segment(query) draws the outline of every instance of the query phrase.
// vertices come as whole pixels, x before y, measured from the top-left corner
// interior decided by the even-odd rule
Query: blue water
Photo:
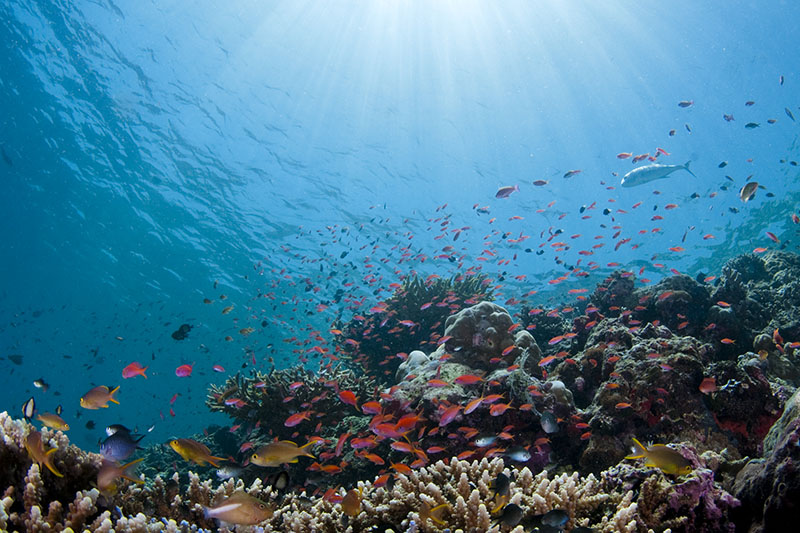
[[[654,282],[675,271],[714,274],[731,257],[761,247],[797,250],[798,236],[790,214],[800,212],[798,126],[783,109],[800,118],[800,57],[796,52],[800,6],[793,2],[581,2],[577,1],[481,2],[224,2],[5,1],[0,6],[0,156],[2,247],[0,258],[0,409],[19,415],[21,403],[33,395],[41,412],[62,404],[74,443],[94,451],[103,426],[116,422],[148,429],[150,443],[197,433],[209,424],[229,421],[209,414],[203,403],[208,385],[242,368],[292,365],[313,344],[300,345],[315,330],[327,338],[333,318],[362,312],[390,294],[389,284],[412,272],[445,277],[479,266],[499,286],[501,304],[511,297],[544,306],[568,303],[568,289],[592,288],[619,264]],[[657,161],[676,165],[691,160],[696,178],[680,170],[664,181],[620,190],[619,177],[634,166],[617,153],[654,154],[658,146],[670,154]],[[121,385],[119,406],[92,412],[80,409],[78,398],[96,384]],[[745,205],[737,194],[750,174],[766,187]],[[149,366],[147,378],[121,379],[121,369],[133,360]],[[194,326],[187,339],[178,342],[170,336],[183,322]],[[550,285],[572,267],[589,274]],[[361,306],[331,302],[338,288]],[[508,199],[495,199],[499,186],[520,186]],[[176,377],[176,366],[195,363],[191,378]],[[449,244],[458,261],[435,257]],[[51,385],[46,393],[32,385],[37,377]],[[248,325],[257,330],[246,338],[237,332]],[[551,243],[562,241],[570,248],[557,252]],[[19,366],[7,357],[22,354]]]

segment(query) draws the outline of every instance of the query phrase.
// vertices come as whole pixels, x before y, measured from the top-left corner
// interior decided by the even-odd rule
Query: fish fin
[[[114,394],[119,390],[120,386],[118,386],[109,392],[109,401],[113,402],[114,403],[119,404],[119,402],[114,398]]]
[[[45,465],[52,473],[58,477],[63,477],[63,474],[58,471],[55,467],[52,461],[53,457],[53,453],[57,452],[57,448],[52,448],[45,453],[45,457],[44,461],[43,461]]]
[[[120,476],[121,477],[132,482],[140,484],[144,484],[144,481],[136,477],[133,477],[133,474],[130,474],[126,471],[130,468],[133,467],[140,462],[144,460],[143,458],[139,458],[121,467],[122,472]]]
[[[693,176],[696,178],[698,177],[690,170],[689,165],[691,163],[691,159],[690,161],[687,161],[683,166],[683,168]]]
[[[646,456],[646,449],[636,438],[632,438],[634,444],[633,455],[626,456],[625,459],[638,459]]]
[[[214,467],[219,468],[218,460],[219,461],[224,461],[227,459],[225,458],[213,456],[208,456],[206,459],[208,463],[209,463],[214,466]]]

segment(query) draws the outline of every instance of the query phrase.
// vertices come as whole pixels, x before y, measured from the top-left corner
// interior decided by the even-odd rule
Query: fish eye
[[[177,440],[172,440],[170,444],[177,444]]]

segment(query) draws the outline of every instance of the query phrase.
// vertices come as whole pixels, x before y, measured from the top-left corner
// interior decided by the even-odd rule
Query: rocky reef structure
[[[449,315],[477,302],[494,300],[489,278],[480,274],[467,274],[448,279],[432,276],[426,279],[416,276],[405,279],[392,296],[373,307],[367,316],[356,315],[347,323],[335,322],[332,329],[337,332],[335,339],[337,350],[353,368],[383,384],[391,384],[395,372],[402,361],[396,354],[405,354],[413,350],[434,350],[441,336],[441,327]]]
[[[755,532],[777,531],[793,521],[800,495],[800,392],[795,392],[785,407],[784,413],[771,429],[764,440],[763,458],[753,460],[743,467],[736,477],[732,490],[742,502],[742,506],[733,516],[740,529]]]

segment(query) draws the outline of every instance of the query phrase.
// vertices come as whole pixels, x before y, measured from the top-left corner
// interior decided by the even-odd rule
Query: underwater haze
[[[106,426],[118,422],[139,430],[150,444],[201,433],[208,425],[229,423],[204,405],[209,387],[236,373],[306,364],[310,370],[335,351],[331,329],[357,315],[366,315],[407,278],[481,273],[489,276],[497,302],[514,314],[524,306],[555,307],[594,287],[619,267],[635,272],[640,287],[681,272],[702,280],[738,254],[798,248],[800,57],[796,52],[800,5],[794,2],[384,1],[356,2],[6,1],[0,7],[0,155],[2,250],[0,257],[0,408],[20,417],[22,405],[32,396],[40,413],[62,406],[73,443],[94,452]],[[685,165],[661,179],[621,188],[622,177],[638,165]],[[78,400],[96,385],[120,386],[117,405],[97,410],[82,409]],[[122,370],[135,360],[147,367],[146,377],[123,378]]]

